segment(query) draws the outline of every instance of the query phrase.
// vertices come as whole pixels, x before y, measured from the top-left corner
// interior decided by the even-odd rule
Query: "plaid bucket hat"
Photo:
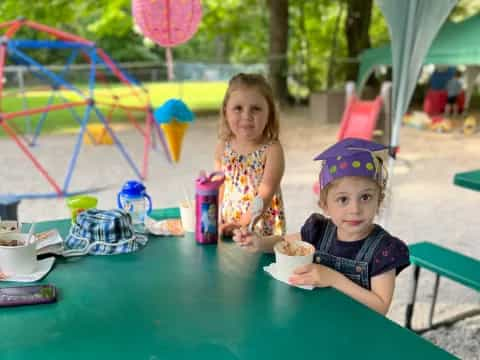
[[[103,210],[95,209],[89,209],[78,214],[76,221],[71,227],[64,245],[64,256],[70,256],[91,254],[96,255],[109,255],[133,252],[137,250],[140,245],[145,245],[147,241],[146,236],[135,233],[130,215],[122,209]]]

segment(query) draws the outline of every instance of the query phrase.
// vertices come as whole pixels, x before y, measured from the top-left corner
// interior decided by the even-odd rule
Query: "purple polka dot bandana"
[[[382,171],[378,162],[374,160],[374,156],[373,152],[386,149],[386,146],[367,140],[351,138],[347,138],[338,142],[314,158],[314,160],[324,160],[323,165],[319,175],[320,187],[322,189],[329,183],[336,179],[348,176],[362,176],[370,178],[381,183]]]

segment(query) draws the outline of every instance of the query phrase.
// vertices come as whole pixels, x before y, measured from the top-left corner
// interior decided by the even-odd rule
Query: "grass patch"
[[[120,105],[141,107],[148,103],[148,96],[153,107],[155,108],[161,105],[170,98],[180,98],[195,112],[202,111],[219,111],[228,82],[172,82],[170,83],[150,83],[145,85],[147,93],[140,89],[121,85],[106,87],[96,87],[94,96],[103,115],[107,116],[112,111],[111,118],[113,123],[123,123],[128,122],[128,117],[125,111],[118,108],[114,109],[104,103],[113,104],[112,96],[116,96]],[[18,112],[27,109],[33,109],[47,107],[51,94],[51,90],[29,89],[26,93],[25,99],[19,94],[5,89],[2,101],[2,113]],[[41,133],[61,133],[67,131],[73,131],[79,128],[79,122],[83,119],[87,106],[79,106],[78,107],[48,112],[41,128]],[[14,128],[23,133],[33,134],[42,117],[42,113],[28,116],[21,116],[7,121]],[[83,97],[69,90],[62,90],[51,100],[51,104],[58,105],[70,101],[79,101]],[[132,111],[132,114],[137,121],[143,122],[145,114],[141,111]],[[92,110],[90,117],[90,122],[100,121]],[[88,89],[84,87],[79,87],[83,93],[88,94]],[[6,136],[4,130],[0,126],[0,136]],[[136,91],[137,96],[132,95],[132,90]]]

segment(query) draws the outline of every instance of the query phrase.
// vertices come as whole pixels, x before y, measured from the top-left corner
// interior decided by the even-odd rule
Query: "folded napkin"
[[[47,253],[53,254],[62,255],[64,248],[64,241],[57,229],[53,229],[48,231],[34,234],[36,235],[36,249],[37,255],[49,254]]]
[[[152,234],[162,236],[184,236],[184,230],[180,219],[166,219],[157,221],[147,216],[144,221],[144,224],[147,230]]]
[[[277,273],[276,268],[276,263],[274,262],[269,265],[262,268],[274,278],[288,285],[300,288],[307,290],[312,290],[314,287],[310,285],[294,285],[289,283],[287,279],[282,277]]]

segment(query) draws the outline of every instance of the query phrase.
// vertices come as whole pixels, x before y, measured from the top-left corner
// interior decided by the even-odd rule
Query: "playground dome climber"
[[[140,179],[146,179],[148,170],[148,161],[155,134],[159,136],[163,148],[169,158],[168,147],[165,141],[162,128],[154,121],[149,95],[137,80],[123,70],[100,48],[93,42],[78,36],[26,19],[17,19],[0,24],[0,79],[4,78],[4,72],[7,61],[14,64],[25,66],[33,76],[50,89],[51,93],[46,105],[38,107],[29,107],[25,97],[29,90],[22,88],[14,94],[0,80],[0,126],[32,163],[49,184],[53,192],[38,194],[16,194],[21,198],[65,196],[73,194],[69,189],[84,135],[96,144],[95,136],[88,130],[93,116],[97,118],[99,123],[134,173]],[[69,110],[80,127],[76,142],[62,186],[51,176],[29,148],[37,143],[42,127],[51,111]],[[144,145],[142,170],[139,169],[111,126],[111,117],[115,110],[124,112],[143,138]],[[31,56],[34,50],[46,49],[65,52],[68,56],[62,71],[56,72],[49,69]],[[73,65],[83,60],[89,66],[88,89],[83,89],[68,81],[67,76]],[[35,115],[40,116],[30,140],[20,132],[12,120],[21,117],[29,117]],[[128,89],[128,94],[122,93],[120,97],[114,88],[110,90],[113,94],[97,91],[97,79],[106,81],[107,75],[116,79]],[[23,28],[29,28],[47,35],[50,39],[34,40],[17,38],[19,31]],[[10,96],[23,97],[23,108],[12,111],[4,111],[4,100]],[[144,124],[140,125],[131,112],[135,111],[140,112],[144,115]],[[60,103],[54,103],[54,99],[60,99]],[[129,99],[134,101],[121,102]],[[69,96],[63,95],[67,92]]]

